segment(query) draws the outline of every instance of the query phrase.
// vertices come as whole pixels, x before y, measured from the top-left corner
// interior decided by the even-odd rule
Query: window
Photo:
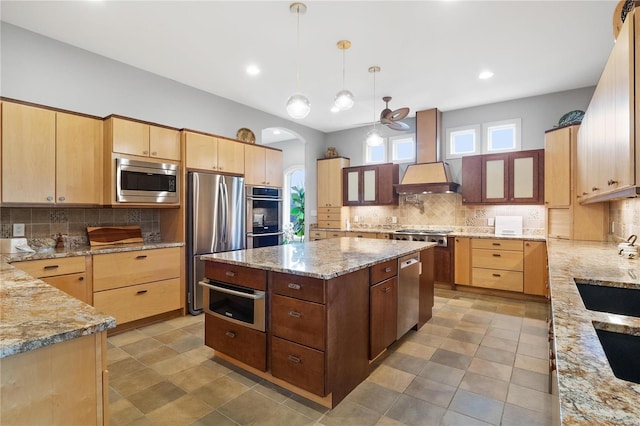
[[[458,158],[467,155],[474,155],[480,153],[480,145],[479,141],[480,129],[480,125],[471,125],[467,126],[447,129],[446,133],[447,141],[448,141],[447,148],[446,158]]]
[[[387,143],[386,138],[381,145],[377,146],[370,146],[366,144],[366,141],[363,141],[364,148],[365,152],[364,158],[365,160],[365,164],[378,164],[387,162]]]
[[[483,125],[485,140],[483,152],[488,153],[497,152],[516,151],[521,149],[521,119],[513,119],[504,121],[485,123]]]
[[[285,235],[286,242],[301,241],[304,239],[304,228],[305,226],[304,215],[301,216],[292,214],[292,210],[297,207],[304,210],[304,203],[305,171],[304,166],[292,166],[285,171],[284,176],[283,201],[283,227],[290,230],[290,235]],[[292,197],[292,193],[298,194],[302,198],[295,199]],[[302,229],[302,236],[295,235],[299,229]]]
[[[395,163],[406,163],[415,162],[416,156],[416,149],[415,134],[406,134],[402,135],[389,137],[391,153],[391,160]]]

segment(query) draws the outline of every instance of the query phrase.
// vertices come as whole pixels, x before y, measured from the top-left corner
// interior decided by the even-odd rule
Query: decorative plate
[[[246,128],[241,128],[237,131],[236,138],[239,140],[245,142],[251,143],[255,143],[256,139],[254,134],[250,129]]]
[[[586,112],[579,110],[575,110],[567,113],[561,117],[558,123],[558,127],[562,127],[574,124],[580,124]]]

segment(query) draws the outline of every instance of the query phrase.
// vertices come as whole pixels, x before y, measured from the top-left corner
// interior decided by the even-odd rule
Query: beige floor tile
[[[548,339],[547,334],[542,335],[534,335],[525,333],[521,333],[520,338],[520,343],[525,343],[533,345],[544,346],[548,345]]]
[[[401,395],[393,406],[385,415],[406,425],[416,426],[421,425],[438,425],[446,410],[445,408],[441,407],[408,395]]]
[[[502,328],[495,327],[491,326],[487,331],[486,335],[488,336],[495,337],[506,340],[517,341],[519,340],[520,334],[518,330],[513,330]]]
[[[174,357],[166,359],[150,365],[150,367],[162,375],[169,376],[181,371],[188,369],[200,364],[198,361],[181,354]]]
[[[502,304],[498,304],[496,311],[496,313],[506,314],[515,316],[520,315],[524,315],[525,311],[525,307],[523,306],[506,305]]]
[[[150,337],[142,339],[135,342],[120,346],[120,348],[132,356],[137,358],[145,353],[162,347],[164,345],[162,343]]]
[[[417,332],[422,333],[434,334],[438,336],[445,337],[451,332],[451,328],[449,327],[436,325],[432,323],[428,322]]]
[[[187,392],[190,392],[207,384],[225,375],[201,365],[196,365],[196,366],[169,376],[168,377],[169,381]]]
[[[446,350],[466,355],[473,356],[477,350],[479,345],[474,343],[464,342],[448,338],[441,343],[440,348]]]
[[[164,345],[156,349],[145,353],[138,357],[137,356],[137,360],[148,366],[154,364],[176,357],[178,354],[178,352],[171,348]]]
[[[237,423],[228,418],[220,413],[216,411],[211,412],[190,425],[191,426],[237,426]]]
[[[376,425],[381,416],[380,414],[368,408],[356,403],[344,399],[341,403],[332,410],[326,413],[319,422],[323,425],[332,426],[371,426]]]
[[[190,395],[185,395],[172,402],[164,405],[156,410],[145,415],[155,425],[188,425],[202,417],[213,411],[211,407],[202,401]]]
[[[507,382],[510,380],[512,372],[512,368],[511,366],[478,358],[474,358],[471,362],[467,370],[469,372],[479,374]]]
[[[424,358],[420,358],[402,353],[401,352],[393,351],[383,360],[384,365],[403,371],[407,372],[411,374],[418,375],[423,369],[427,362]]]
[[[480,343],[485,333],[477,333],[459,329],[460,328],[456,328],[449,334],[448,338],[451,339],[458,340],[464,342],[476,344]]]
[[[188,315],[179,317],[173,318],[167,321],[169,325],[175,328],[182,328],[196,324],[204,324],[204,314],[194,316],[189,314]]]
[[[543,374],[548,374],[549,368],[548,360],[544,359],[536,358],[520,354],[516,354],[516,357],[514,365],[515,367]]]
[[[177,339],[169,343],[168,342],[168,346],[180,353],[183,353],[204,346],[204,336],[198,336],[188,333],[187,335]]]
[[[551,416],[551,401],[552,395],[545,392],[538,391],[515,384],[511,383],[508,390],[507,402],[514,405],[538,412],[542,413],[547,416]]]
[[[549,377],[547,374],[543,374],[531,371],[518,368],[514,368],[511,379],[511,383],[515,384],[532,389],[542,392],[548,392]]]
[[[315,425],[317,422],[292,409],[282,405],[279,405],[273,413],[268,417],[259,419],[252,425],[259,426],[284,426],[282,425],[292,426]]]
[[[212,359],[214,357],[214,353],[213,349],[203,345],[201,346],[182,353],[186,356],[200,362]]]
[[[431,356],[431,361],[432,361],[452,367],[460,369],[466,369],[470,363],[473,357],[468,355],[461,354],[443,349],[439,349]]]
[[[477,324],[482,324],[486,325],[491,324],[492,319],[495,314],[488,312],[481,311],[474,309],[470,309],[469,312],[464,315],[461,321],[465,321]]]
[[[491,398],[500,401],[505,401],[506,399],[509,385],[509,381],[504,381],[483,375],[472,373],[468,370],[458,388],[461,389]]]
[[[513,352],[515,353],[517,348],[518,342],[499,338],[491,336],[486,336],[481,343],[481,346],[485,346],[497,349]]]
[[[156,339],[165,344],[169,344],[183,338],[193,337],[193,335],[187,332],[180,329],[174,329],[154,336]]]
[[[464,415],[453,411],[447,411],[443,417],[440,426],[485,426],[490,424]]]
[[[271,417],[276,411],[281,404],[253,390],[249,390],[232,400],[219,407],[217,411],[239,424],[255,424],[259,421]]]
[[[457,389],[456,387],[447,385],[422,377],[416,377],[403,393],[405,394],[442,407],[447,408]]]
[[[532,344],[520,342],[517,349],[517,353],[537,358],[548,359],[549,353],[548,344]]]
[[[434,317],[447,319],[460,320],[464,314],[459,312],[454,311],[450,310],[442,309],[436,313],[435,312]]]
[[[504,402],[500,401],[460,389],[456,393],[450,405],[449,410],[457,412],[488,423],[495,425],[499,424],[504,406]]]
[[[405,424],[391,418],[384,416],[378,421],[377,426],[405,426]]]
[[[515,353],[513,352],[493,348],[486,346],[481,345],[475,355],[475,357],[507,365],[513,366],[515,359]]]
[[[172,402],[186,394],[186,392],[168,381],[162,381],[148,388],[134,394],[128,396],[127,399],[141,411],[146,414]]]
[[[114,346],[118,347],[138,341],[147,338],[148,336],[137,329],[119,334],[108,338],[109,343],[113,344]]]
[[[149,368],[145,367],[124,375],[114,375],[110,373],[110,386],[114,388],[117,392],[126,397],[141,391],[154,385],[164,380],[163,376]]]
[[[130,402],[126,399],[122,399],[113,403],[109,404],[109,415],[110,425],[114,426],[123,425],[127,425],[137,419],[144,417],[144,414]]]
[[[456,329],[462,330],[479,334],[485,334],[489,327],[489,323],[481,324],[476,323],[468,321],[463,319],[457,324]]]
[[[496,328],[500,328],[510,330],[520,331],[522,323],[522,319],[514,316],[508,316],[508,318],[500,317],[493,319],[491,323],[491,327]]]
[[[396,350],[397,352],[412,356],[426,360],[429,360],[432,355],[436,350],[436,348],[431,346],[427,346],[409,341],[404,341],[398,346]]]
[[[445,300],[449,300],[448,304],[452,305],[466,308],[470,308],[473,304],[474,302],[471,300],[455,299],[443,299]]]
[[[119,361],[129,358],[130,358],[130,354],[118,347],[114,346],[113,346],[107,350],[107,361],[108,365],[112,364]]]
[[[191,392],[190,395],[199,398],[207,404],[214,408],[218,408],[220,406],[249,390],[248,387],[226,376],[224,376]]]
[[[450,386],[458,386],[462,379],[465,373],[465,370],[456,368],[430,361],[429,361],[420,374],[420,376]]]
[[[366,380],[397,392],[404,392],[404,391],[416,376],[412,374],[383,365],[380,365],[374,370]]]
[[[282,404],[316,421],[320,419],[328,410],[327,408],[318,404],[301,397],[294,394]]]
[[[117,378],[140,370],[146,367],[141,363],[132,357],[128,357],[119,361],[109,364],[110,379],[117,379]]]
[[[183,327],[180,329],[187,332],[191,334],[200,335],[204,335],[204,323],[199,323],[197,324],[193,324],[189,326]]]
[[[418,343],[424,345],[433,347],[438,348],[439,346],[445,338],[445,337],[433,334],[426,333],[422,333],[421,330],[417,332],[410,332],[406,335],[405,339],[408,341]]]
[[[501,424],[503,426],[520,426],[524,425],[531,426],[552,426],[552,421],[551,416],[511,404],[507,403],[505,406]]]
[[[400,393],[366,380],[359,385],[347,396],[346,400],[353,402],[370,409],[382,415],[388,410],[397,399],[399,397]]]
[[[171,331],[175,329],[169,321],[165,321],[157,323],[138,329],[141,333],[151,337]]]
[[[533,327],[540,328],[546,331],[548,331],[548,325],[546,321],[537,319],[529,318],[523,318],[523,322],[522,324],[523,328],[529,327]]]
[[[279,386],[264,380],[251,388],[255,391],[279,403],[282,403],[292,396],[293,393]]]

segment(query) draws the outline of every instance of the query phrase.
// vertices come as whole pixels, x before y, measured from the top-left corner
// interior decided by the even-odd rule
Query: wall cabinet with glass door
[[[10,102],[4,102],[2,108],[2,202],[22,204],[69,204],[98,205],[102,203],[101,185],[102,179],[102,119]]]
[[[397,164],[387,163],[378,165],[350,167],[343,169],[343,204],[348,206],[365,205],[398,205],[398,197],[394,190],[393,185],[398,183],[399,177],[399,167]]]
[[[462,204],[542,204],[544,200],[544,150],[532,150],[504,153],[462,157]]]

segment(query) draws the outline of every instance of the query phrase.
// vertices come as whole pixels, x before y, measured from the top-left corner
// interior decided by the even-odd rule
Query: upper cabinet
[[[185,159],[186,167],[190,169],[196,169],[235,174],[245,174],[245,144],[204,134],[188,131],[184,131],[185,145]]]
[[[541,204],[544,200],[544,150],[533,150],[504,153],[462,157],[462,200],[464,204]]]
[[[341,207],[343,202],[343,173],[342,169],[349,166],[350,162],[349,158],[337,157],[336,158],[322,159],[317,160],[317,181],[318,185],[317,192],[317,207]]]
[[[364,205],[389,205],[398,203],[398,197],[394,190],[393,184],[397,184],[399,179],[399,166],[396,164],[388,163],[386,164],[351,167],[344,168],[342,172],[343,174],[343,205],[347,206]]]
[[[639,191],[640,177],[640,150],[636,149],[636,134],[640,124],[640,112],[636,112],[640,107],[640,96],[633,95],[640,90],[640,78],[636,78],[637,71],[635,64],[640,64],[640,14],[632,10],[619,33],[581,125],[578,135],[578,193],[580,203],[590,203],[625,197],[636,196]]]
[[[245,185],[252,185],[278,187],[282,187],[284,178],[283,173],[283,162],[282,151],[254,145],[246,145],[245,150]]]
[[[2,202],[21,204],[80,204],[99,205],[102,201],[101,185],[102,179],[102,121],[96,118],[59,112],[53,110],[8,102],[4,102],[2,118]]]
[[[124,154],[175,161],[180,161],[180,135],[178,130],[166,127],[157,126],[146,123],[113,116],[109,116],[105,121],[105,134],[107,143],[111,143],[111,151]]]

